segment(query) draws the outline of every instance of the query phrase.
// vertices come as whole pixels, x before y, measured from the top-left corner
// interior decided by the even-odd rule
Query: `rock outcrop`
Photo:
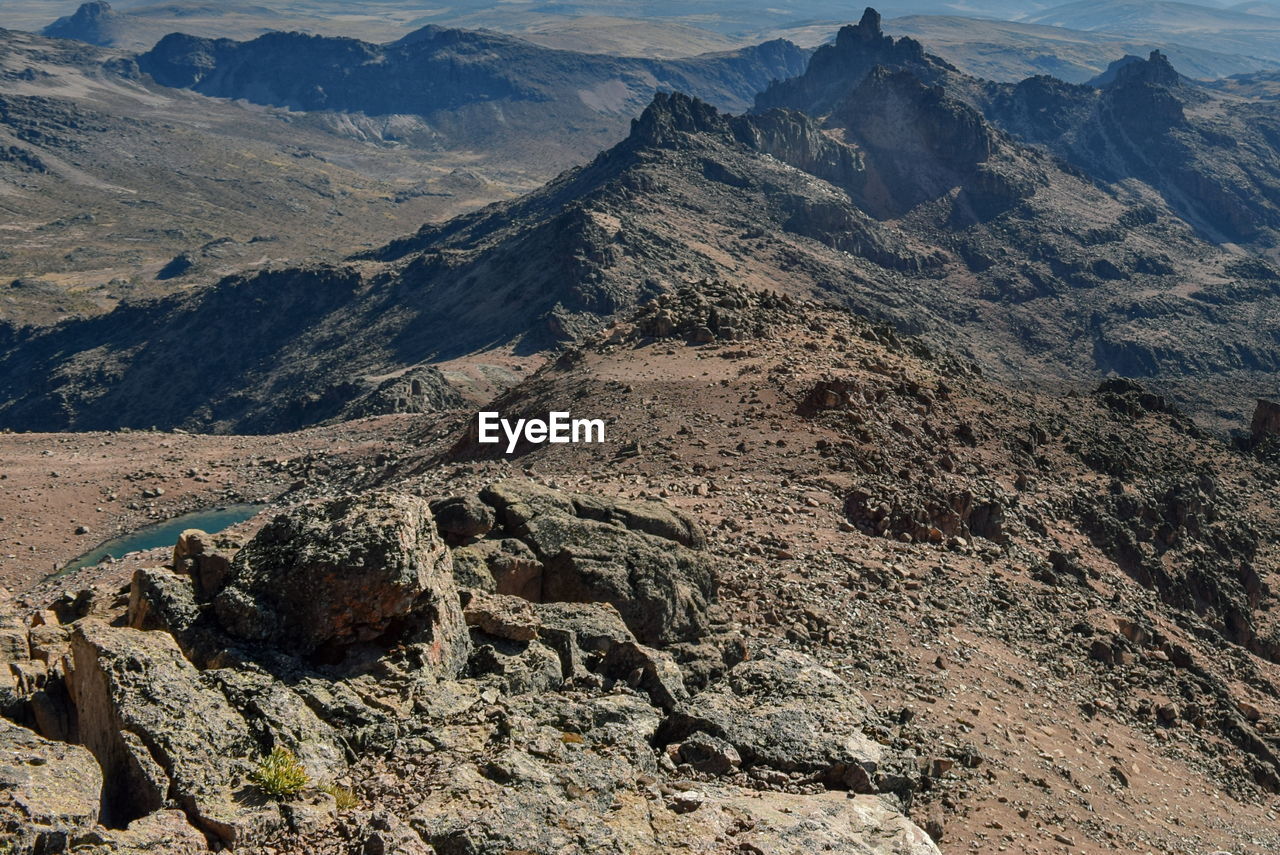
[[[212,847],[316,851],[343,839],[360,852],[448,853],[667,851],[679,846],[714,849],[730,838],[760,851],[794,845],[890,855],[936,855],[930,839],[886,799],[821,793],[827,789],[898,795],[906,803],[912,786],[888,774],[897,754],[866,737],[879,717],[839,676],[799,653],[771,652],[749,660],[741,636],[710,620],[715,588],[704,532],[693,519],[659,502],[601,498],[512,480],[430,503],[411,495],[377,493],[304,504],[271,520],[237,552],[232,541],[190,529],[178,538],[171,567],[138,570],[126,603],[98,603],[65,627],[49,612],[31,629],[17,616],[7,655],[19,667],[36,654],[57,664],[40,672],[47,705],[64,704],[64,743],[0,721],[0,820],[43,853],[76,845],[86,853],[197,852]],[[296,787],[274,791],[262,776],[264,757],[278,752],[296,766]],[[776,791],[769,775],[810,782],[810,795]],[[19,712],[29,718],[38,693],[35,683],[19,687]],[[663,780],[684,774],[700,775],[697,786],[668,787]]]
[[[812,773],[828,783],[861,792],[876,792],[877,775],[886,755],[885,749],[862,734],[873,715],[866,701],[839,676],[806,656],[791,652],[762,652],[758,657],[740,664],[695,697],[671,719],[665,738],[676,742],[699,732],[725,740],[747,766],[762,766],[781,771]]]
[[[522,594],[537,602],[599,602],[612,604],[638,639],[647,644],[664,644],[696,638],[709,629],[707,610],[716,588],[709,560],[700,551],[706,540],[695,522],[658,503],[601,501],[592,497],[562,493],[525,482],[495,483],[481,492],[480,499],[492,509],[498,524],[483,547],[471,546],[468,560],[475,566],[492,562],[492,582],[481,577],[478,586],[503,593]],[[521,558],[523,549],[503,543],[513,538],[529,551]]]
[[[432,666],[445,676],[456,674],[466,654],[465,633],[454,585],[450,553],[440,538],[427,502],[405,495],[375,494],[365,497],[340,498],[298,508],[273,519],[234,557],[225,587],[212,596],[213,611],[221,628],[237,638],[304,655],[374,640],[411,621],[432,653]]]
[[[1268,437],[1280,435],[1280,403],[1264,399],[1258,399],[1250,426],[1251,438],[1255,444]]]
[[[77,715],[80,737],[103,769],[102,822],[118,828],[176,802],[196,826],[212,838],[233,844],[278,819],[273,809],[251,809],[238,802],[236,791],[244,785],[258,746],[243,720],[226,698],[188,661],[168,634],[110,627],[89,619],[77,625],[71,641],[72,663],[66,680]]]
[[[465,402],[461,395],[450,385],[439,370],[431,366],[419,366],[400,376],[385,380],[369,393],[346,406],[337,419],[344,420],[385,414],[438,412],[462,406]]]
[[[59,18],[41,31],[43,35],[60,39],[72,39],[96,45],[110,45],[115,39],[122,24],[122,16],[103,0],[94,0],[81,4],[73,14]]]
[[[909,37],[895,39],[882,32],[880,13],[868,6],[858,24],[841,27],[834,42],[817,49],[803,74],[791,79],[776,81],[755,97],[755,113],[778,107],[798,109],[814,117],[824,116],[875,67],[910,70],[932,85],[957,71],[945,61],[926,53],[919,42]]]

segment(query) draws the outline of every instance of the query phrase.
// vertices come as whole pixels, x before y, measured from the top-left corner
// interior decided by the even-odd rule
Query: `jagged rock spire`
[[[858,23],[841,27],[833,43],[820,47],[811,58],[805,74],[800,77],[774,83],[756,98],[755,110],[759,112],[776,107],[798,109],[815,116],[823,115],[831,109],[877,65],[893,69],[909,68],[928,83],[935,83],[955,69],[939,58],[926,54],[922,45],[910,37],[894,38],[882,32],[880,12],[868,6]]]
[[[885,39],[881,26],[881,14],[872,7],[867,7],[864,11],[863,15],[858,24],[854,25],[846,25],[839,30],[836,41],[837,47],[845,49],[858,44],[864,45]]]

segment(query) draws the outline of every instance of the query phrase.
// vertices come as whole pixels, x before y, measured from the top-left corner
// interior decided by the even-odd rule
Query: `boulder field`
[[[434,497],[379,491],[312,500],[279,514],[242,545],[192,529],[180,536],[168,565],[142,569],[114,599],[86,595],[42,611],[4,614],[0,643],[15,682],[2,697],[8,719],[0,720],[0,826],[19,851],[109,853],[208,851],[410,853],[840,852],[929,855],[936,845],[903,814],[927,769],[912,753],[875,741],[881,715],[842,677],[802,652],[752,648],[719,614],[714,565],[697,521],[658,501],[608,499],[507,479],[470,494]],[[302,786],[276,789],[264,773],[267,757],[282,755],[301,773]]]

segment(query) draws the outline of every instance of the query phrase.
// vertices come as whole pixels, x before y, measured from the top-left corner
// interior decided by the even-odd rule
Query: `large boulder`
[[[211,657],[216,655],[225,643],[221,635],[213,631],[204,606],[197,601],[195,582],[191,576],[162,568],[138,568],[132,577],[126,616],[126,625],[139,630],[160,630],[172,635],[186,657],[200,667]]]
[[[493,523],[491,511],[484,503],[471,496],[463,496],[434,501],[430,506],[440,534],[450,543],[465,543],[470,540],[485,535],[492,527]]]
[[[0,718],[0,831],[4,840],[20,852],[59,852],[68,848],[72,839],[93,828],[99,818],[103,781],[102,773],[93,755],[83,747],[47,740],[31,731]]]
[[[1280,403],[1264,399],[1258,399],[1251,423],[1251,435],[1254,442],[1260,442],[1268,436],[1280,435]]]
[[[875,774],[885,758],[886,749],[864,735],[863,728],[874,716],[863,697],[839,676],[811,658],[789,650],[763,651],[760,657],[739,664],[700,694],[668,721],[667,740],[678,741],[697,731],[724,739],[736,749],[746,766],[759,765],[782,771],[816,774],[829,784],[867,792],[874,788]]]
[[[214,596],[214,610],[221,627],[235,637],[303,655],[376,640],[391,632],[416,634],[415,640],[426,642],[432,666],[442,675],[456,676],[467,657],[467,635],[453,579],[450,552],[439,537],[427,501],[408,495],[378,493],[310,503],[273,518],[235,556],[226,586]]]
[[[241,545],[223,535],[214,536],[197,529],[189,529],[182,532],[174,547],[171,565],[175,570],[191,577],[197,594],[202,600],[207,599],[223,588],[230,573],[231,564],[235,551]]]
[[[541,599],[543,566],[531,549],[521,540],[514,538],[500,538],[483,540],[453,550],[455,580],[458,586],[517,596],[534,601]]]
[[[172,798],[209,837],[232,845],[279,825],[275,809],[249,807],[236,797],[260,749],[244,721],[220,691],[186,659],[169,634],[112,627],[92,619],[78,622],[71,639],[72,668],[66,679],[77,714],[81,741],[95,756],[109,784],[103,793],[102,818],[105,825],[119,827],[163,808]]]
[[[661,645],[698,638],[709,630],[708,608],[716,592],[710,560],[700,549],[706,539],[694,521],[658,502],[612,501],[554,490],[527,482],[503,481],[484,489],[480,498],[494,509],[501,537],[518,539],[532,551],[540,566],[540,577],[521,576],[518,592],[541,602],[609,603],[614,606],[635,636],[645,644]]]

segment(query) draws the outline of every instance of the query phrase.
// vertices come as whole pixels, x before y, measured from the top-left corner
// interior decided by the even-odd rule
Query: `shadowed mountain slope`
[[[129,307],[95,321],[71,321],[47,331],[9,330],[0,359],[0,423],[21,429],[81,429],[152,424],[214,430],[273,431],[369,409],[360,401],[388,376],[502,344],[527,353],[593,335],[619,311],[705,276],[829,300],[956,348],[1015,382],[1086,381],[1112,370],[1151,378],[1206,415],[1254,392],[1260,375],[1280,368],[1280,349],[1259,319],[1275,311],[1280,275],[1263,263],[1247,263],[1202,241],[1150,191],[1108,190],[989,125],[975,109],[905,72],[875,71],[851,91],[824,128],[800,112],[780,110],[736,118],[686,96],[658,96],[621,144],[527,196],[425,229],[350,264],[324,269],[285,269],[229,279],[204,293]]]

